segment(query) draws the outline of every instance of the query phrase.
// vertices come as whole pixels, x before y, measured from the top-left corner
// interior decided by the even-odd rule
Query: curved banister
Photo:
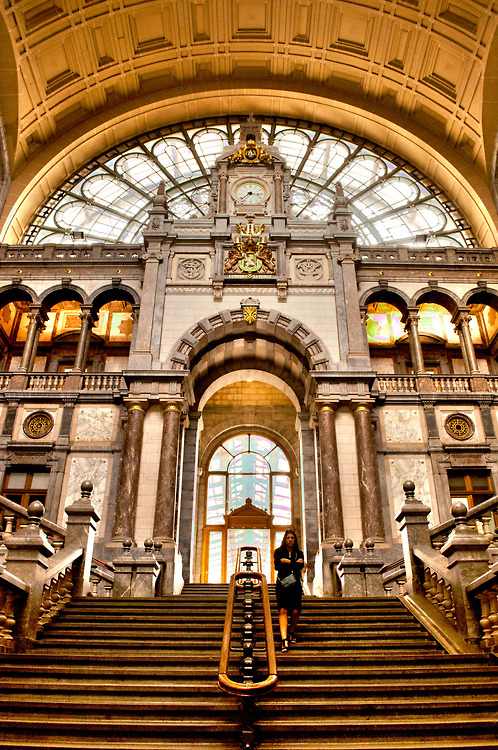
[[[278,678],[270,607],[266,577],[260,572],[247,571],[235,573],[231,576],[229,590],[218,676],[218,683],[220,688],[228,693],[242,697],[259,695],[269,692],[276,686]],[[252,683],[242,683],[233,680],[227,675],[230,652],[236,585],[240,581],[249,579],[257,580],[261,588],[261,597],[263,612],[266,650],[268,665],[268,676],[260,682]]]

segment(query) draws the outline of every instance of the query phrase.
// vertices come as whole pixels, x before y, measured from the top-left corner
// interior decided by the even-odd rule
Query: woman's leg
[[[288,636],[288,622],[287,609],[281,608],[279,611],[279,624],[281,637],[282,641],[286,640]]]
[[[299,612],[297,609],[293,609],[291,613],[291,617],[289,633],[290,637],[294,635],[297,625],[299,618]]]

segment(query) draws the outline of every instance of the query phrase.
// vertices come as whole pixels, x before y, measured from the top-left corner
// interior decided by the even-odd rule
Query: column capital
[[[141,256],[141,260],[145,262],[146,263],[153,261],[154,261],[159,264],[163,261],[163,253],[161,252],[146,252]]]
[[[145,413],[149,406],[149,401],[146,399],[128,399],[124,398],[123,402],[128,412],[132,411],[137,409]]]
[[[407,307],[403,313],[401,319],[401,323],[407,328],[414,324],[418,325],[420,317],[420,311],[418,307]]]
[[[333,412],[337,411],[340,404],[339,400],[326,400],[316,399],[313,405],[313,410],[317,415],[321,412],[333,411]]]
[[[175,411],[181,413],[185,408],[185,399],[159,399],[159,403],[163,410],[164,411]]]
[[[451,322],[454,326],[456,331],[459,326],[466,325],[470,324],[471,314],[469,308],[458,308],[451,318]]]
[[[354,401],[349,401],[348,405],[350,409],[353,413],[359,411],[367,411],[371,413],[376,403],[372,400],[367,401],[365,400]]]

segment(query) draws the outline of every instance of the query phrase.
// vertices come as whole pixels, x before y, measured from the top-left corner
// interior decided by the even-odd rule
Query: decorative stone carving
[[[178,278],[185,280],[200,280],[205,279],[206,269],[204,261],[198,258],[185,258],[178,263],[178,268],[177,270]]]
[[[471,438],[475,431],[475,426],[472,420],[467,416],[461,413],[457,413],[448,416],[445,421],[444,426],[447,433],[453,438],[459,440],[467,440]]]
[[[312,280],[320,280],[323,276],[323,268],[322,264],[319,260],[312,258],[304,258],[296,262],[296,276],[299,278],[307,281]]]
[[[23,430],[26,436],[33,439],[40,439],[45,437],[52,431],[54,424],[53,417],[48,413],[44,411],[38,411],[29,415],[24,421],[23,426]]]

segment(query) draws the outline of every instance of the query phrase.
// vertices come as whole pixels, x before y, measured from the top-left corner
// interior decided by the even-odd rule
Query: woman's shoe
[[[295,644],[297,643],[297,639],[295,634],[290,634],[289,640],[290,642],[290,644]]]
[[[289,648],[289,638],[288,640],[287,638],[282,640],[282,644],[281,649],[282,652],[287,652]]]

